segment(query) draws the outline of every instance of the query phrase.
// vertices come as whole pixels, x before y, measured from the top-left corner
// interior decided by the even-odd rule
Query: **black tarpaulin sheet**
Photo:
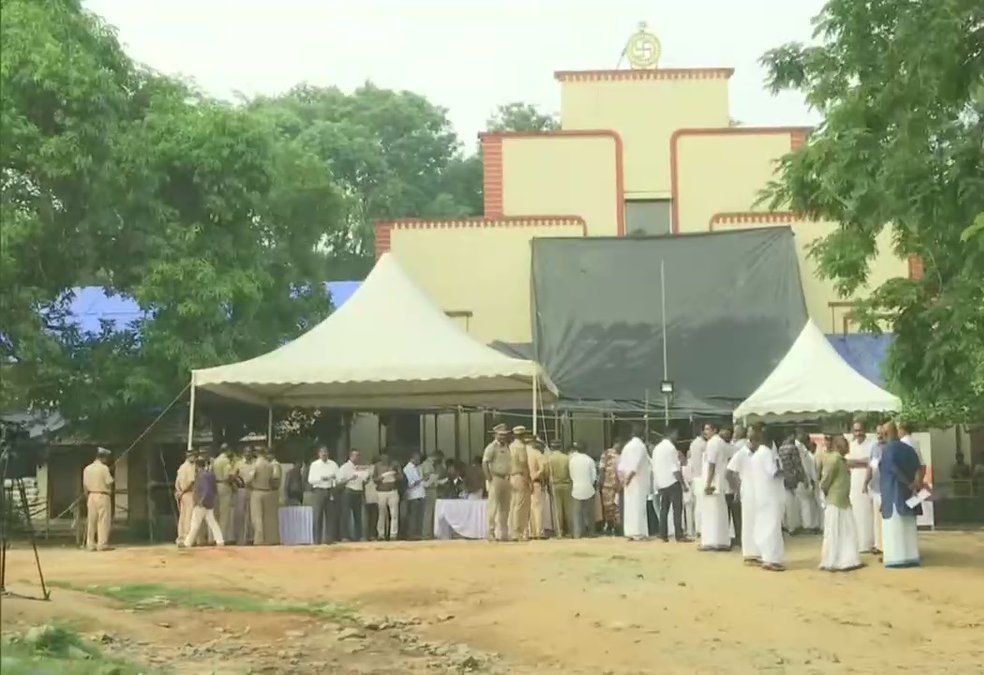
[[[691,399],[694,414],[707,407],[730,409],[753,392],[784,356],[807,320],[792,231],[788,226],[731,232],[639,238],[546,238],[533,240],[532,274],[534,354],[558,387],[563,399],[631,401],[662,401],[658,390],[663,376],[663,356],[660,263],[664,264],[668,375],[684,400],[674,401],[674,409],[684,413]]]

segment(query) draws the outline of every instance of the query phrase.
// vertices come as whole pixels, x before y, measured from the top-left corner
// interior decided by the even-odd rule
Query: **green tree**
[[[558,130],[560,125],[556,115],[542,113],[535,105],[521,102],[513,102],[498,106],[486,123],[487,130],[491,132],[537,132]]]
[[[373,227],[376,220],[401,217],[454,217],[475,214],[481,207],[481,199],[474,196],[480,190],[481,178],[475,179],[474,162],[465,159],[445,111],[415,93],[384,90],[367,83],[349,95],[337,89],[301,85],[278,97],[257,99],[251,103],[251,109],[272,119],[287,141],[295,142],[314,153],[341,186],[347,200],[348,227],[329,232],[324,243],[330,257],[348,262],[338,271],[357,276],[365,275],[374,260]]]
[[[250,357],[276,346],[322,318],[329,309],[323,282],[332,276],[329,258],[320,243],[346,224],[344,193],[319,157],[298,141],[286,142],[273,120],[250,110],[213,101],[177,81],[135,68],[122,53],[112,32],[70,0],[3,1],[2,119],[3,161],[2,348],[4,401],[53,408],[91,425],[137,418],[169,400],[187,381],[190,368]],[[66,314],[74,287],[95,283],[136,300],[146,315],[124,331],[105,326],[95,334],[80,332]]]
[[[890,387],[903,397],[907,413],[925,423],[984,422],[984,237],[973,235],[984,208],[984,5],[978,0],[830,0],[815,21],[815,45],[787,44],[764,55],[773,90],[799,89],[824,119],[804,148],[783,158],[778,180],[767,189],[773,204],[840,223],[838,230],[815,245],[811,252],[824,276],[834,279],[843,295],[850,295],[866,282],[870,258],[876,255],[875,237],[887,223],[894,235],[895,253],[902,257],[919,256],[926,272],[921,279],[893,279],[879,286],[857,310],[866,328],[875,330],[886,324],[896,336],[887,365]]]

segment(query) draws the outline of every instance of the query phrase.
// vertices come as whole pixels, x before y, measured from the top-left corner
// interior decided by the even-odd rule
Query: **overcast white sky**
[[[756,61],[765,50],[790,40],[810,40],[810,20],[820,9],[823,0],[530,0],[172,0],[87,0],[84,4],[116,27],[130,56],[162,72],[190,77],[204,90],[219,97],[280,93],[299,82],[352,89],[368,79],[383,87],[416,91],[446,109],[460,137],[469,144],[497,104],[513,101],[531,102],[552,113],[559,110],[559,86],[553,79],[554,70],[614,68],[624,44],[640,20],[646,20],[663,44],[662,67],[735,67],[730,89],[732,116],[746,125],[811,124],[818,120],[796,93],[773,97],[763,88],[764,73]]]

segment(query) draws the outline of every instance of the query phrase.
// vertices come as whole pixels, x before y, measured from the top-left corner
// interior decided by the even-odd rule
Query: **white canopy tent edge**
[[[834,415],[898,411],[901,405],[900,399],[864,377],[841,357],[814,323],[809,319],[785,356],[756,390],[734,409],[733,417],[748,422],[803,422]]]
[[[198,389],[268,409],[268,438],[272,437],[273,408],[333,408],[372,410],[392,409],[421,410],[467,405],[507,408],[532,407],[536,431],[538,406],[542,407],[544,395],[554,401],[558,390],[537,362],[509,357],[473,338],[443,312],[401,268],[392,254],[384,254],[355,294],[340,309],[296,339],[272,351],[245,361],[192,371],[188,447],[193,436],[196,393]]]

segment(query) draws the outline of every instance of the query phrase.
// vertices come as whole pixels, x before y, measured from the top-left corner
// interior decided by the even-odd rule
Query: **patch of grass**
[[[357,613],[352,607],[334,603],[319,604],[282,602],[272,599],[171,586],[160,584],[142,584],[107,586],[98,585],[80,586],[64,582],[51,582],[53,586],[99,595],[118,601],[135,610],[150,610],[173,607],[227,611],[292,613],[306,615],[338,622],[356,619]]]
[[[57,625],[47,624],[33,627],[24,634],[4,636],[0,665],[3,675],[49,674],[54,675],[79,675],[96,673],[104,675],[134,675],[148,672],[147,668],[141,668],[119,661],[105,657],[97,647],[70,629]]]

